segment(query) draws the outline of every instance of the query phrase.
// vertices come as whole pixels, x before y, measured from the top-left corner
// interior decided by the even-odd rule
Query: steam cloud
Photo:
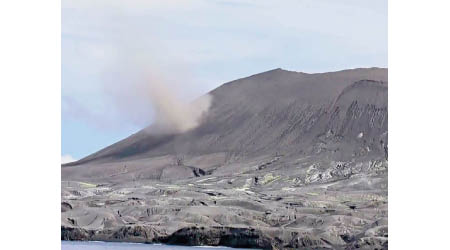
[[[144,131],[151,133],[182,133],[197,127],[210,107],[212,96],[206,95],[196,99],[192,102],[193,97],[198,96],[200,87],[197,80],[191,74],[192,70],[188,69],[181,43],[174,46],[158,39],[159,27],[142,22],[134,17],[141,15],[134,14],[133,10],[109,1],[99,1],[102,15],[98,15],[99,9],[88,1],[72,3],[67,4],[74,4],[73,8],[79,9],[82,14],[82,20],[95,20],[96,26],[90,25],[78,26],[78,18],[75,23],[69,18],[66,22],[67,27],[86,32],[89,42],[77,43],[73,45],[76,49],[75,58],[79,58],[79,63],[72,63],[69,68],[78,75],[83,76],[77,84],[83,90],[81,95],[72,93],[68,96],[63,97],[63,111],[78,119],[82,119],[103,129],[138,129],[154,124]],[[112,25],[110,20],[121,20]],[[96,29],[98,27],[112,27],[114,28]]]
[[[195,128],[199,125],[203,116],[209,110],[212,99],[210,95],[205,95],[190,103],[183,102],[177,95],[177,94],[174,90],[170,90],[164,85],[157,81],[151,81],[149,85],[150,89],[150,99],[155,110],[156,114],[156,120],[155,124],[159,127],[168,132],[185,132]]]
[[[108,77],[104,86],[106,92],[114,106],[115,111],[128,121],[140,126],[152,125],[145,131],[149,133],[182,133],[195,128],[200,124],[202,119],[209,109],[211,104],[212,99],[211,95],[204,95],[192,101],[188,100],[180,95],[180,90],[184,90],[190,86],[189,80],[181,75],[175,76],[180,78],[169,80],[168,75],[157,67],[151,63],[147,64],[135,60],[131,60],[131,66],[122,65],[122,67],[113,66],[116,71],[110,70],[107,71]],[[179,83],[181,78],[184,81],[182,86]]]

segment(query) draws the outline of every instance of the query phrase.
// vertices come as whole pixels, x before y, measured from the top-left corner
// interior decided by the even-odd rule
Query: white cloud
[[[63,164],[76,161],[77,160],[70,155],[62,155],[61,158],[61,164]]]

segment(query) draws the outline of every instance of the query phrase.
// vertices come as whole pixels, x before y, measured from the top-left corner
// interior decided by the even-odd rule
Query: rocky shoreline
[[[281,233],[276,231],[266,232],[251,228],[210,227],[195,227],[183,228],[169,235],[161,234],[152,228],[143,226],[131,226],[121,227],[115,230],[88,230],[80,228],[61,226],[61,240],[78,241],[95,241],[118,242],[143,243],[160,243],[176,245],[195,246],[223,246],[237,248],[279,249],[381,249],[387,249],[387,237],[380,236],[364,237],[349,239],[347,245],[334,246],[323,239],[304,234],[300,234],[294,231]]]

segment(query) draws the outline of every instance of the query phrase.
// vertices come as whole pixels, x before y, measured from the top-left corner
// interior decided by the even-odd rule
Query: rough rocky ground
[[[67,240],[91,240],[145,242],[157,242],[188,245],[209,245],[277,249],[388,249],[388,215],[387,94],[387,69],[371,68],[319,74],[309,74],[286,71],[278,69],[230,82],[212,91],[213,105],[201,125],[192,131],[181,134],[151,134],[151,127],[79,161],[62,167],[61,238]]]

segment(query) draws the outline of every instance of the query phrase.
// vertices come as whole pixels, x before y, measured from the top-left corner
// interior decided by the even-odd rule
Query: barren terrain
[[[143,242],[156,242],[187,245],[220,245],[224,246],[278,249],[388,249],[388,150],[387,69],[369,68],[317,74],[308,74],[277,69],[227,83],[209,93],[212,97],[212,106],[198,127],[185,133],[157,133],[158,129],[152,125],[133,135],[77,162],[62,166],[61,238],[67,240],[89,240]]]

